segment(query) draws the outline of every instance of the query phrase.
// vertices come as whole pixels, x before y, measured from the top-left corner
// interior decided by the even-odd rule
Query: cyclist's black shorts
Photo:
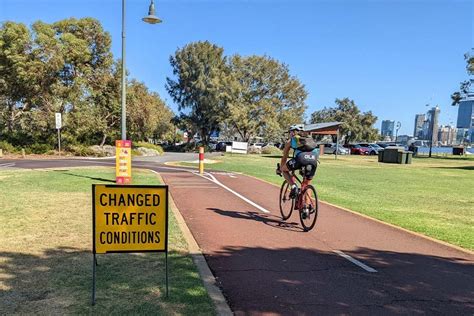
[[[305,167],[304,174],[305,177],[310,180],[313,178],[316,172],[317,164],[317,154],[310,152],[301,152],[295,157],[287,161],[287,166],[289,170],[300,170],[303,166]]]

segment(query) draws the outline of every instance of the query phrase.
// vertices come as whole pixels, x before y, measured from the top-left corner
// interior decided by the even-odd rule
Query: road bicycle
[[[315,226],[318,214],[318,199],[316,190],[313,185],[309,184],[309,180],[305,176],[306,166],[304,166],[298,171],[302,177],[301,180],[295,173],[295,171],[291,171],[291,176],[298,187],[296,196],[293,198],[290,197],[291,189],[291,185],[285,179],[283,182],[280,189],[280,195],[279,200],[280,212],[283,220],[287,220],[291,215],[294,209],[299,210],[300,221],[305,232],[310,231]],[[278,175],[282,176],[279,163],[278,162],[276,171]]]

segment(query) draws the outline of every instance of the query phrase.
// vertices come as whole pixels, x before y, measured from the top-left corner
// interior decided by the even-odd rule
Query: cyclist
[[[297,186],[293,177],[291,176],[290,171],[299,170],[304,166],[305,185],[309,185],[315,173],[317,167],[318,151],[317,146],[313,139],[304,129],[304,124],[297,124],[291,126],[289,129],[289,138],[285,145],[280,165],[281,171],[284,177],[291,186],[290,198],[296,197],[297,193]],[[291,149],[293,149],[293,157],[288,161],[289,155]]]

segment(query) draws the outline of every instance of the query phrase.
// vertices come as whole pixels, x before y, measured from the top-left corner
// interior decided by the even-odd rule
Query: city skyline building
[[[414,128],[413,137],[418,138],[422,138],[423,129],[423,125],[425,121],[425,114],[416,114],[415,117],[415,123]]]
[[[456,127],[461,131],[463,131],[461,137],[463,139],[462,142],[467,142],[472,143],[474,139],[474,95],[471,94],[465,99],[460,102],[458,110],[457,124]]]
[[[448,124],[447,126],[441,125],[438,131],[438,143],[442,145],[447,146],[455,145],[457,142],[457,128]]]
[[[423,139],[426,140],[430,141],[433,145],[437,143],[438,139],[439,121],[440,110],[438,106],[432,108],[427,112],[425,122],[424,120],[423,129]]]
[[[390,139],[393,139],[394,135],[395,125],[395,121],[393,120],[383,120],[382,122],[381,131],[381,135],[385,137],[390,137]]]
[[[429,122],[428,126],[427,139],[433,143],[435,145],[438,141],[438,129],[439,115],[440,111],[438,106],[435,106],[428,111],[427,115],[427,119]]]

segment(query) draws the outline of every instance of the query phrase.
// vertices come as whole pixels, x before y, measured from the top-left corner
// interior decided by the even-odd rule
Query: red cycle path
[[[278,205],[279,188],[247,176],[213,173],[214,177],[224,185],[270,211],[268,215],[220,186],[195,174],[161,169],[162,178],[170,187],[171,195],[204,254],[206,259],[233,311],[238,315],[280,314],[284,315],[337,314],[474,314],[474,256],[331,206],[320,203],[320,214],[315,229],[307,233],[303,232],[296,211],[286,223],[281,221]],[[339,250],[378,271],[372,274],[339,255]]]

